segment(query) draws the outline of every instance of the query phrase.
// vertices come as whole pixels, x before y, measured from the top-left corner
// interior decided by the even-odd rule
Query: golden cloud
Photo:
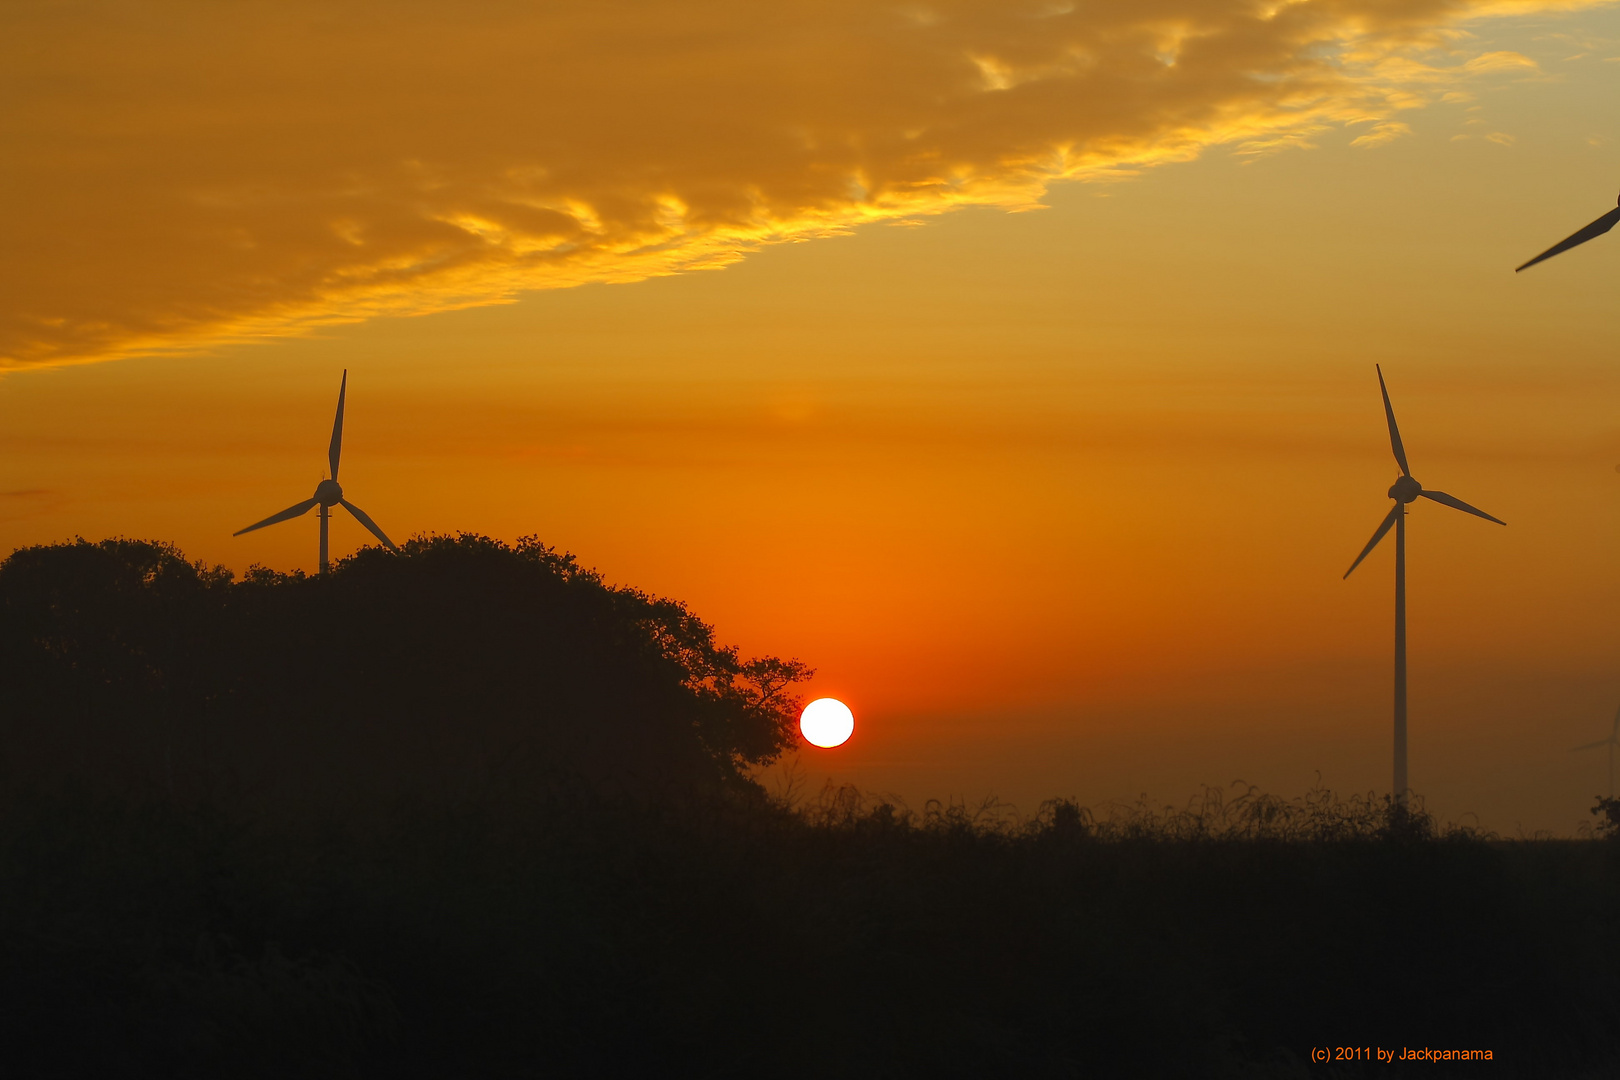
[[[917,219],[969,204],[1030,208],[1054,181],[1116,178],[1223,143],[1253,153],[1301,143],[1336,126],[1356,125],[1358,145],[1376,145],[1409,130],[1395,115],[1451,93],[1468,80],[1534,66],[1512,53],[1468,51],[1467,20],[1570,7],[1568,0],[945,0],[881,5],[870,0],[593,0],[589,3],[258,0],[90,0],[72,5],[18,2],[0,12],[0,191],[0,364],[65,363],[288,332],[326,323],[507,301],[522,291],[721,267],[763,244],[840,232],[869,221]]]

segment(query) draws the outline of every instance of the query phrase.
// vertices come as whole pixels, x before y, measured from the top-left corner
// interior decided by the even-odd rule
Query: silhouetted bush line
[[[801,799],[791,774],[774,798],[812,823],[829,829],[895,827],[949,835],[971,834],[982,837],[1060,836],[1108,841],[1147,840],[1157,842],[1216,841],[1269,841],[1280,842],[1493,840],[1499,837],[1479,827],[1439,822],[1416,796],[1409,804],[1393,804],[1388,797],[1374,794],[1342,796],[1319,786],[1294,799],[1284,799],[1236,781],[1232,792],[1209,786],[1182,806],[1155,806],[1145,798],[1134,804],[1111,804],[1096,810],[1065,799],[1048,800],[1031,818],[1020,814],[1016,807],[992,798],[972,807],[960,802],[930,801],[919,816],[898,800],[885,798],[850,786],[824,788],[811,803]]]
[[[1059,1077],[1612,1076],[1620,1053],[1620,842],[1506,839],[1437,821],[1422,808],[1316,790],[1288,801],[1247,788],[1209,789],[1182,807],[1045,805],[1028,817],[1003,804],[928,803],[919,811],[847,788],[770,797],[748,776],[791,744],[793,661],[742,661],[682,606],[611,588],[547,548],[465,537],[412,542],[403,558],[366,552],[323,581],[255,572],[242,581],[189,565],[171,549],[123,541],[25,550],[0,566],[0,1076],[132,1077],[931,1076]],[[1311,1048],[1340,1045],[1490,1048],[1491,1066],[1313,1067]],[[1615,816],[1600,805],[1597,836],[1609,836]]]

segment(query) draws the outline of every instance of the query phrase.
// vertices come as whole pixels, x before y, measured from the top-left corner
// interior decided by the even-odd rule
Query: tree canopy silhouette
[[[802,662],[771,657],[745,661],[682,603],[605,583],[600,575],[531,537],[511,546],[480,535],[413,539],[397,554],[370,547],[341,562],[324,578],[253,568],[239,581],[228,570],[190,563],[172,544],[122,539],[21,548],[0,564],[0,767],[12,782],[72,776],[87,783],[176,787],[229,783],[262,793],[364,797],[409,789],[472,793],[558,774],[629,785],[747,787],[748,770],[771,761],[796,740],[793,686],[811,673]]]

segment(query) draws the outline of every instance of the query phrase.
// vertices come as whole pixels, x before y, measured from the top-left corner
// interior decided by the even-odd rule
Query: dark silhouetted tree
[[[301,798],[369,798],[407,791],[459,794],[520,790],[548,776],[643,787],[748,787],[748,770],[770,762],[794,741],[798,703],[790,688],[810,673],[803,663],[771,657],[745,661],[681,603],[618,587],[530,537],[510,546],[479,535],[411,540],[399,554],[364,548],[323,579],[254,568],[238,582],[226,571],[189,563],[169,544],[119,540],[22,548],[0,566],[0,674],[6,699],[0,729],[5,772],[12,783],[70,775],[99,786],[233,784],[251,792]]]

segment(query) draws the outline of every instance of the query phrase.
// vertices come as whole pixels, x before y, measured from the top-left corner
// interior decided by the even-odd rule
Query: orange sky
[[[1371,364],[1383,363],[1416,475],[1509,521],[1507,530],[1425,503],[1411,518],[1412,779],[1436,808],[1502,829],[1571,831],[1606,781],[1601,755],[1567,750],[1604,735],[1620,697],[1620,302],[1620,242],[1610,236],[1515,277],[1510,268],[1610,207],[1620,178],[1620,10],[1604,5],[1410,3],[1393,23],[1372,3],[781,5],[770,14],[715,3],[589,5],[590,16],[527,15],[519,5],[405,5],[389,20],[283,4],[15,6],[0,16],[0,188],[13,208],[0,223],[0,546],[117,534],[169,538],[209,562],[313,568],[313,518],[232,539],[231,531],[306,496],[320,477],[339,373],[351,370],[344,487],[395,539],[426,530],[540,535],[620,581],[682,598],[747,651],[799,655],[858,713],[850,745],[801,755],[807,771],[906,796],[1163,798],[1239,777],[1291,795],[1314,780],[1360,791],[1389,785],[1390,550],[1338,580],[1384,512],[1393,475]],[[366,536],[339,517],[334,550],[351,552]]]

